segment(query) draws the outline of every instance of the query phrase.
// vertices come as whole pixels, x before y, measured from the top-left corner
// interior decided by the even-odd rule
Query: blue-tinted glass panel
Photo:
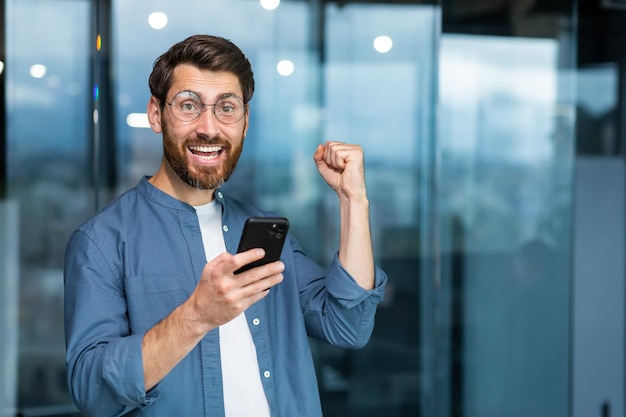
[[[324,81],[324,120],[322,138],[354,141],[362,145],[366,153],[368,190],[371,203],[371,219],[376,257],[389,276],[390,282],[386,301],[379,308],[376,327],[369,345],[363,350],[347,352],[316,343],[320,368],[320,385],[326,413],[331,416],[351,415],[366,416],[395,416],[418,415],[426,407],[424,381],[425,344],[433,342],[423,334],[422,322],[429,322],[432,312],[422,313],[421,306],[422,290],[432,285],[433,276],[423,274],[428,225],[422,223],[431,202],[426,191],[432,180],[433,108],[435,65],[434,39],[438,16],[437,9],[431,6],[350,4],[345,6],[329,5],[326,10]],[[336,205],[332,198],[324,202],[323,208],[326,219],[335,219]],[[335,222],[327,227],[331,236],[339,232]],[[330,246],[324,256],[329,256],[332,250]]]
[[[567,46],[554,39],[540,39],[462,35],[444,35],[441,42],[440,95],[441,122],[438,139],[441,161],[438,196],[442,250],[450,256],[442,277],[444,289],[451,292],[448,321],[441,325],[450,332],[449,361],[450,386],[457,389],[450,401],[463,416],[567,416],[569,408],[570,312],[570,258],[574,106],[574,85],[560,58],[569,53]]]
[[[73,410],[66,386],[65,376],[63,314],[63,255],[68,236],[93,210],[89,163],[91,121],[89,76],[90,60],[90,4],[86,1],[43,1],[13,0],[6,2],[7,23],[6,32],[7,125],[8,195],[6,214],[13,217],[2,220],[16,230],[12,241],[14,258],[6,260],[16,265],[7,280],[15,282],[14,295],[18,297],[17,320],[8,322],[10,326],[17,326],[18,341],[9,339],[6,343],[17,343],[17,361],[8,364],[17,366],[16,394],[18,407],[26,414],[39,412],[38,407],[53,407],[56,411]]]

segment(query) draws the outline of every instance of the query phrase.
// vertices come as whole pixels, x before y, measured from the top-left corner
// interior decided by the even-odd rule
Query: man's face
[[[213,111],[213,106],[204,107],[198,118],[192,121],[181,121],[174,116],[171,106],[166,104],[161,115],[161,122],[165,160],[182,181],[192,187],[205,190],[217,188],[227,181],[234,170],[242,151],[243,143],[247,130],[248,115],[247,110],[240,121],[230,124],[224,123],[217,119]],[[233,73],[205,71],[184,63],[174,70],[173,83],[166,100],[170,104],[176,94],[185,91],[193,92],[205,104],[213,104],[226,95],[233,94],[242,98],[241,85]]]

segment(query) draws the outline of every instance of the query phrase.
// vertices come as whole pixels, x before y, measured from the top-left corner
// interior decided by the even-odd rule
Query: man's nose
[[[216,116],[214,112],[215,105],[204,105],[204,106],[196,122],[199,123],[202,128],[209,132],[214,132],[219,130],[220,123]]]

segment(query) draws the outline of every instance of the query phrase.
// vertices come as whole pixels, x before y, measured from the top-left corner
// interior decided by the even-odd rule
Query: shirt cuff
[[[358,284],[354,278],[341,264],[338,258],[338,252],[331,263],[327,279],[326,287],[330,294],[345,308],[351,309],[366,300],[371,303],[377,304],[383,300],[384,296],[384,291],[387,281],[387,275],[380,269],[375,266],[375,281],[374,288],[370,290],[366,290]]]
[[[144,380],[142,352],[142,346],[143,334],[134,334],[129,336],[110,341],[104,363],[103,376],[106,383],[121,404],[132,407],[145,408],[158,398],[160,391],[159,383],[146,394]]]

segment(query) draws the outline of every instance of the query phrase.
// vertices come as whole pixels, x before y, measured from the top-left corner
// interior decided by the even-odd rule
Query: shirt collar
[[[195,211],[195,209],[190,205],[175,198],[160,190],[149,182],[150,176],[144,176],[138,184],[136,188],[142,195],[158,204],[174,209],[178,210]],[[214,194],[214,198],[220,205],[224,206],[224,195],[220,188],[217,188]]]

